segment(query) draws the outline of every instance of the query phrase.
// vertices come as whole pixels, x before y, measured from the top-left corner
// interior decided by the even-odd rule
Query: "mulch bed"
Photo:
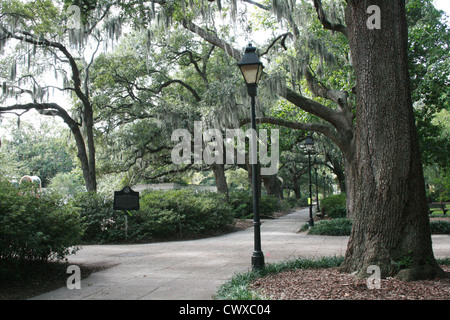
[[[314,269],[286,271],[269,275],[263,278],[258,279],[251,284],[251,289],[264,297],[274,300],[450,300],[450,278],[424,281],[405,282],[392,278],[381,279],[380,289],[370,289],[368,288],[366,279],[361,279],[353,275],[345,273],[341,273],[337,268],[328,268],[324,269]],[[450,266],[441,266],[444,271],[450,273]]]

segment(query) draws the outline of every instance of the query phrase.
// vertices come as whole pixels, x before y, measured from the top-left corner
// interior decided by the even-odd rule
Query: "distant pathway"
[[[71,264],[88,264],[112,266],[102,271],[94,273],[81,281],[81,290],[70,290],[65,287],[36,297],[34,299],[140,299],[188,300],[209,300],[216,292],[218,286],[230,279],[236,273],[245,272],[251,268],[251,257],[253,249],[253,228],[217,237],[197,240],[128,245],[85,245],[76,255],[68,257]],[[297,232],[308,219],[308,210],[304,209],[276,219],[264,221],[261,227],[262,249],[265,255],[265,263],[271,263],[282,260],[303,257],[339,256],[345,253],[348,237],[324,236],[310,236]],[[450,257],[450,236],[433,236],[436,257]]]

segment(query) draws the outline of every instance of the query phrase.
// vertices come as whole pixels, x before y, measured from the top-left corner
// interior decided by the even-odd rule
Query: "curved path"
[[[71,264],[90,264],[110,266],[106,269],[92,274],[81,282],[81,289],[70,290],[66,287],[35,297],[34,299],[107,299],[191,300],[210,300],[216,292],[218,286],[230,279],[236,273],[245,272],[251,268],[251,257],[253,249],[253,227],[248,229],[217,237],[197,240],[131,245],[85,245],[76,255],[68,257]],[[340,256],[345,254],[348,237],[324,236],[311,236],[297,232],[308,219],[308,209],[304,209],[273,220],[263,221],[261,228],[262,249],[267,263],[298,257]],[[434,253],[437,258],[450,257],[450,236],[446,235],[433,236]]]

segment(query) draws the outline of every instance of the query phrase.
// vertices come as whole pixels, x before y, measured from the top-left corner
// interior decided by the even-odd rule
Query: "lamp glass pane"
[[[240,66],[241,71],[247,84],[256,84],[258,81],[261,74],[262,73],[258,71],[260,70],[260,65],[256,64],[252,65],[244,65]]]

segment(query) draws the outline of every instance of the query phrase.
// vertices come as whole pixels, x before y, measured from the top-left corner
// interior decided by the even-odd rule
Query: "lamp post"
[[[312,153],[314,147],[314,143],[313,139],[309,134],[305,139],[304,145],[308,155],[308,162],[309,182],[309,227],[313,227],[314,226],[314,222],[312,212],[312,198],[311,177],[311,151]]]
[[[317,211],[320,212],[319,200],[318,187],[317,175],[318,163],[316,159],[317,158],[314,158],[313,165],[315,173],[315,179],[316,193]]]
[[[253,189],[254,233],[254,249],[251,260],[253,269],[258,269],[264,267],[264,255],[261,249],[261,241],[260,228],[261,224],[260,219],[259,204],[259,200],[257,184],[258,179],[257,174],[257,154],[256,150],[257,145],[256,132],[255,99],[257,92],[257,86],[262,72],[263,66],[256,53],[256,48],[249,44],[242,58],[238,64],[247,85],[248,94],[251,98],[251,113],[252,139],[251,158],[253,159],[252,164],[252,183]]]

